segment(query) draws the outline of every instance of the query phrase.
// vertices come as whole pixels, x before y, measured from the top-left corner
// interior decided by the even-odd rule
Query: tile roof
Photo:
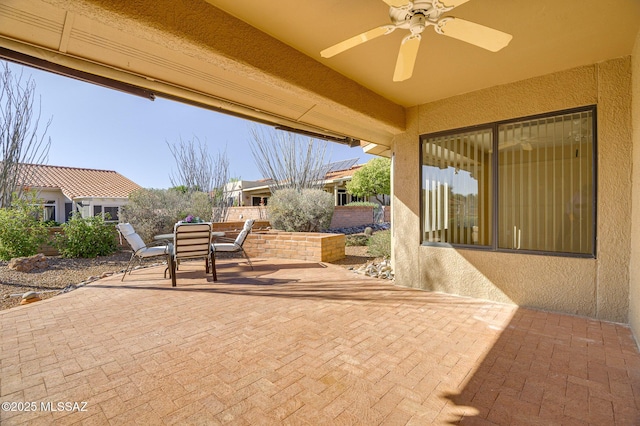
[[[141,188],[139,185],[114,171],[44,165],[28,164],[23,164],[26,169],[27,181],[22,185],[40,188],[59,188],[65,196],[71,199],[86,197],[125,198],[132,192]]]

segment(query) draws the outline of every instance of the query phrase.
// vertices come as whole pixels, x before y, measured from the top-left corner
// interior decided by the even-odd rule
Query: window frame
[[[115,223],[119,221],[120,213],[121,215],[120,208],[122,206],[115,204],[93,204],[93,216],[101,216],[104,221],[108,223]],[[105,208],[114,208],[118,210],[118,218],[112,218],[107,221],[105,217]]]
[[[418,179],[420,215],[420,241],[422,246],[456,248],[505,253],[529,254],[546,256],[584,258],[597,258],[598,191],[598,153],[597,108],[595,104],[585,106],[520,117],[425,134],[419,135],[419,149],[420,169],[418,175]],[[434,242],[424,241],[424,220],[425,210],[422,187],[423,173],[423,149],[425,141],[434,138],[484,130],[491,130],[492,148],[494,153],[498,153],[499,131],[501,126],[532,120],[537,120],[559,116],[586,112],[592,112],[592,155],[593,159],[592,168],[592,182],[593,187],[591,205],[593,219],[592,228],[592,253],[580,253],[539,250],[499,248],[499,241],[499,162],[499,155],[492,155],[491,166],[493,175],[490,183],[492,194],[490,202],[492,210],[490,219],[491,225],[491,243],[487,245],[459,244],[443,242]]]

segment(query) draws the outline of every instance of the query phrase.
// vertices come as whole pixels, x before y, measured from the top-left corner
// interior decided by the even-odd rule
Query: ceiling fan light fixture
[[[410,19],[409,28],[412,34],[416,35],[421,34],[424,30],[426,26],[426,17],[421,13],[415,13]]]

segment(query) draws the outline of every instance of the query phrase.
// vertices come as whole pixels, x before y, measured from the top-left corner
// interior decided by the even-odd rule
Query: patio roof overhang
[[[376,94],[297,51],[205,2],[171,3],[159,8],[157,2],[69,1],[36,1],[26,2],[12,1],[0,7],[0,57],[152,99],[157,96],[173,99],[292,131],[353,146],[371,142],[389,145],[393,137],[403,131],[405,125],[404,108]],[[228,36],[232,31],[242,35],[242,39]],[[257,57],[255,52],[264,52],[262,57]],[[181,14],[190,19],[178,19]]]

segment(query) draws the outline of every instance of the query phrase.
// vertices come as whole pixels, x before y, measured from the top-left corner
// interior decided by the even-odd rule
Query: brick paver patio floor
[[[255,425],[268,424],[315,425],[494,424],[631,425],[640,423],[640,358],[628,326],[398,287],[384,281],[359,276],[334,265],[270,259],[255,259],[255,272],[231,259],[219,263],[219,282],[213,283],[200,262],[181,265],[176,289],[158,267],[136,271],[121,284],[119,275],[101,280],[70,293],[0,313],[1,339],[0,366],[0,400],[4,403],[0,424],[218,424]]]

